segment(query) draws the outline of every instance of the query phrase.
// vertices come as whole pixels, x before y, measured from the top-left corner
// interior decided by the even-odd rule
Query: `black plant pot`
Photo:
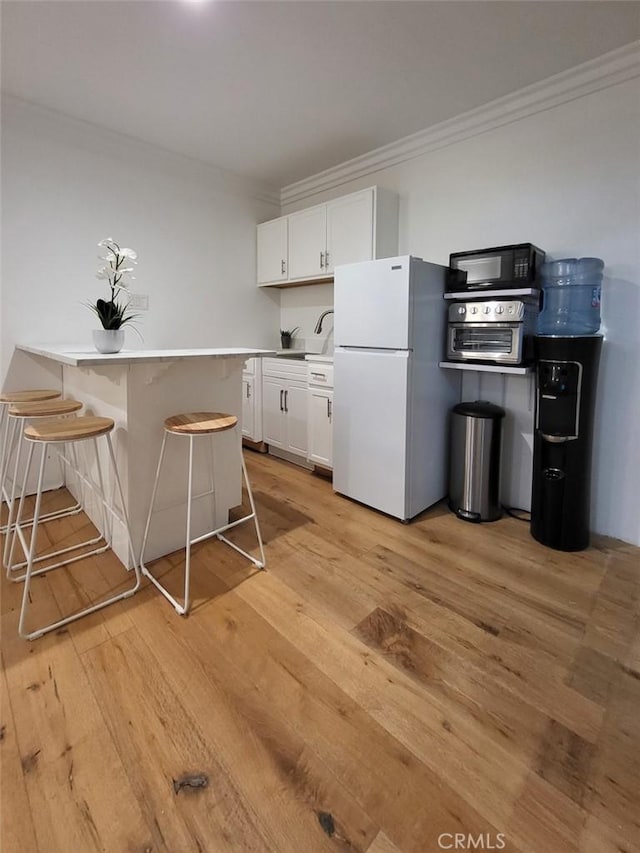
[[[292,341],[292,335],[288,334],[281,333],[281,345],[282,349],[290,349]]]

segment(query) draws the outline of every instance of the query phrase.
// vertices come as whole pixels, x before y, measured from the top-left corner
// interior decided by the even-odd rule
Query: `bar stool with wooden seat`
[[[7,577],[10,577],[10,572],[25,567],[27,562],[12,564],[13,549],[15,542],[13,526],[17,495],[17,486],[24,446],[23,425],[28,421],[52,420],[50,418],[66,418],[80,411],[82,404],[76,400],[45,400],[35,403],[14,403],[8,409],[9,428],[12,434],[11,448],[9,452],[15,452],[15,461],[11,483],[11,491],[5,493],[9,515],[5,530],[6,534],[2,558],[3,564],[7,570]],[[41,519],[63,518],[68,515],[75,515],[83,510],[80,504],[76,500],[71,505],[42,514]],[[24,519],[22,523],[23,527],[31,523],[32,519]],[[64,480],[64,473],[61,468],[61,473]]]
[[[50,399],[45,401],[12,403],[8,408],[7,413],[11,438],[9,453],[15,452],[15,461],[10,491],[5,489],[4,494],[8,509],[8,520],[4,530],[6,534],[3,551],[3,564],[7,570],[7,576],[11,579],[11,572],[26,567],[26,562],[12,563],[15,538],[14,522],[16,514],[17,494],[17,487],[24,446],[24,426],[27,421],[34,422],[75,415],[84,405],[79,401],[67,399]],[[72,505],[43,514],[41,520],[65,517],[72,514],[78,514],[83,509],[76,500]],[[31,523],[32,519],[25,519],[21,522],[23,527]],[[9,475],[7,470],[5,478],[5,485]]]
[[[88,416],[82,416],[69,420],[52,420],[29,424],[24,431],[24,439],[29,448],[23,486],[15,526],[15,533],[27,557],[25,574],[20,579],[24,579],[24,585],[18,632],[23,638],[32,640],[118,601],[132,596],[140,586],[141,578],[133,547],[123,492],[117,468],[111,437],[115,424],[111,418]],[[42,521],[40,513],[45,467],[48,451],[53,448],[60,454],[60,446],[72,445],[89,440],[93,442],[97,475],[97,485],[76,468],[75,473],[79,478],[99,499],[102,506],[102,528],[100,538],[104,540],[104,545],[83,553],[34,570],[38,528]],[[25,631],[25,622],[30,600],[30,586],[32,577],[106,551],[111,547],[111,530],[106,521],[107,512],[124,528],[135,579],[133,586],[81,611],[29,632]],[[35,449],[38,445],[41,451],[32,528],[30,542],[26,540],[25,531],[27,526],[21,523],[27,482],[30,472]],[[117,493],[121,506],[121,516],[107,499],[98,445],[98,438],[105,438]],[[47,560],[94,543],[94,538],[85,542],[47,554]],[[71,465],[71,461],[61,453],[64,464]]]
[[[0,394],[0,505],[5,499],[5,476],[8,470],[14,436],[10,435],[8,411],[11,406],[17,404],[39,402],[57,399],[62,395],[59,391],[51,389],[32,389],[9,392]],[[0,529],[3,534],[7,530],[4,524]]]
[[[215,537],[222,541],[241,554],[257,567],[262,568],[266,566],[262,539],[253,496],[242,451],[242,444],[238,442],[243,478],[247,490],[251,512],[239,519],[223,525],[192,539],[191,534],[194,440],[199,437],[210,436],[235,428],[238,422],[237,416],[216,412],[195,412],[174,415],[165,420],[163,437],[143,540],[140,558],[140,566],[143,573],[173,605],[177,612],[182,615],[187,615],[190,607],[190,580],[191,546],[202,541]],[[176,600],[150,571],[144,562],[144,557],[164,458],[167,439],[170,435],[189,439],[185,559],[184,600],[182,604]],[[260,560],[254,557],[222,534],[231,529],[253,519],[260,553]],[[210,493],[215,495],[215,482]],[[213,481],[214,474],[213,469],[211,473]]]

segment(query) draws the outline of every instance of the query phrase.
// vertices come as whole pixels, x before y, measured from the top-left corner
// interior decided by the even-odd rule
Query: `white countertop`
[[[96,366],[133,364],[137,363],[171,361],[193,358],[248,358],[274,355],[276,351],[272,350],[239,347],[219,348],[140,350],[123,350],[114,354],[100,354],[90,346],[74,345],[23,345],[17,344],[16,349],[72,366]]]
[[[334,358],[333,355],[315,354],[308,354],[305,356],[306,360],[311,361],[323,363],[333,363]]]

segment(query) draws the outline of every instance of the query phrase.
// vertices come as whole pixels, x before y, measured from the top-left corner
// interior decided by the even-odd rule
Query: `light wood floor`
[[[20,585],[2,581],[3,695],[1,724],[3,853],[176,853],[225,851],[423,853],[445,849],[492,849],[538,853],[629,853],[640,850],[640,550],[613,540],[598,540],[590,550],[572,555],[545,549],[530,538],[527,525],[511,518],[479,526],[461,522],[440,505],[406,526],[334,495],[329,483],[289,464],[247,452],[266,543],[268,571],[247,570],[244,559],[220,542],[200,544],[193,565],[195,610],[185,620],[147,583],[138,595],[31,644],[16,637]],[[82,602],[81,583],[96,596],[113,587],[121,567],[110,554],[33,581],[33,620],[45,620]],[[66,541],[87,523],[83,517],[56,522],[51,541]],[[174,790],[174,782],[189,773],[207,774],[208,787]],[[178,582],[181,557],[175,554],[158,569]]]

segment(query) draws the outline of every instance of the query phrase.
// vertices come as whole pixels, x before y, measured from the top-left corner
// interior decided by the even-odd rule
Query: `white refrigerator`
[[[460,384],[455,372],[437,367],[443,357],[447,309],[443,297],[446,268],[408,255],[336,267],[334,289],[334,366],[333,447],[334,453],[333,490],[406,522],[447,495],[448,410],[459,400]]]

